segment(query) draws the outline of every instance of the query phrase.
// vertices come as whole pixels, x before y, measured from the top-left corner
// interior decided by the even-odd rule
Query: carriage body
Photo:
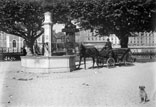
[[[134,59],[131,51],[130,48],[119,48],[117,49],[113,49],[114,54],[115,53],[117,61],[115,62],[120,63],[125,63],[123,64],[129,63],[133,63],[134,61]]]
[[[126,64],[130,62],[130,63],[134,62],[134,58],[132,57],[132,53],[130,49],[131,48],[116,48],[114,49],[108,50],[102,49],[99,53],[99,65],[104,66],[102,65],[106,64],[108,68],[109,67],[115,66],[115,64],[119,64],[123,63]]]

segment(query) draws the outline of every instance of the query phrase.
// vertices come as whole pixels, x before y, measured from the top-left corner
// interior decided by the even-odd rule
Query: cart
[[[131,48],[117,48],[110,50],[106,50],[103,48],[99,53],[99,54],[98,60],[99,66],[104,66],[106,64],[108,68],[113,67],[117,64],[121,65],[122,63],[126,65],[129,63],[133,63],[134,61],[134,57],[133,59],[132,53],[130,49]]]

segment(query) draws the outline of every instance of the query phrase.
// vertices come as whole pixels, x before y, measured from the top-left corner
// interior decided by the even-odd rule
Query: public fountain
[[[41,73],[58,72],[70,72],[74,70],[75,70],[75,55],[69,50],[71,49],[65,49],[67,50],[67,54],[62,56],[53,56],[52,53],[52,34],[52,28],[51,13],[49,12],[45,12],[44,14],[44,18],[45,18],[43,23],[44,33],[44,55],[42,56],[21,56],[21,64],[23,71],[30,72]],[[63,30],[69,37],[73,37],[71,40],[70,38],[68,44],[74,43],[73,42],[73,38],[75,38],[74,32],[78,31],[77,30],[75,26],[72,30],[72,28],[73,26],[67,25]]]

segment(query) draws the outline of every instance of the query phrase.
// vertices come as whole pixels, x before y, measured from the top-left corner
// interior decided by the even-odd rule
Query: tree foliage
[[[26,41],[27,46],[31,49],[31,50],[33,54],[33,46],[34,42],[39,36],[43,34],[44,30],[42,27],[43,26],[44,16],[44,12],[49,11],[52,13],[52,18],[53,24],[58,23],[65,23],[71,18],[67,16],[71,16],[70,15],[68,6],[60,0],[57,1],[59,2],[48,0],[0,0],[0,31],[7,32],[5,33],[11,34],[24,38]]]
[[[76,19],[77,23],[79,23],[80,27],[84,28],[85,29],[93,29],[97,31],[101,35],[108,35],[112,33],[116,35],[120,40],[121,47],[127,47],[128,41],[128,36],[129,36],[133,35],[131,34],[137,32],[154,31],[156,27],[155,17],[156,15],[156,2],[153,0],[106,0],[102,0],[94,1],[96,0],[85,1],[79,0],[71,3],[70,7],[71,9],[71,16]]]
[[[152,31],[156,30],[156,4],[155,0],[65,0],[67,1],[62,3],[62,1],[60,0],[47,0],[0,0],[0,30],[13,35],[19,36],[25,39],[28,45],[32,47],[34,42],[43,32],[42,25],[44,18],[43,13],[46,11],[51,11],[53,24],[58,23],[67,23],[73,19],[79,26],[79,27],[86,30],[87,29],[96,30],[98,34],[103,36],[111,34],[115,34],[120,40],[121,47],[127,47],[128,41],[128,36],[132,36],[132,33],[139,32]]]
[[[70,9],[68,4],[64,2],[61,2],[64,0],[59,0],[53,1],[49,0],[45,0],[43,3],[44,11],[50,11],[52,14],[52,20],[53,24],[54,24],[58,23],[63,24],[67,23],[70,19]]]
[[[27,1],[9,0],[1,0],[0,3],[0,30],[5,32],[9,34],[11,34],[24,38],[28,47],[30,47],[32,52],[33,52],[32,47],[34,42],[43,32],[42,24],[43,22],[43,9],[40,4],[39,2],[33,1],[29,2]]]

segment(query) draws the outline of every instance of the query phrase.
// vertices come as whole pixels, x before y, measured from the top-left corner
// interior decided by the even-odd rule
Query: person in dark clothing
[[[112,44],[109,39],[110,38],[108,38],[104,48],[105,49],[104,52],[105,54],[103,55],[107,56],[112,55]]]
[[[106,44],[105,45],[106,50],[108,50],[112,49],[112,44],[109,39],[108,37]]]

